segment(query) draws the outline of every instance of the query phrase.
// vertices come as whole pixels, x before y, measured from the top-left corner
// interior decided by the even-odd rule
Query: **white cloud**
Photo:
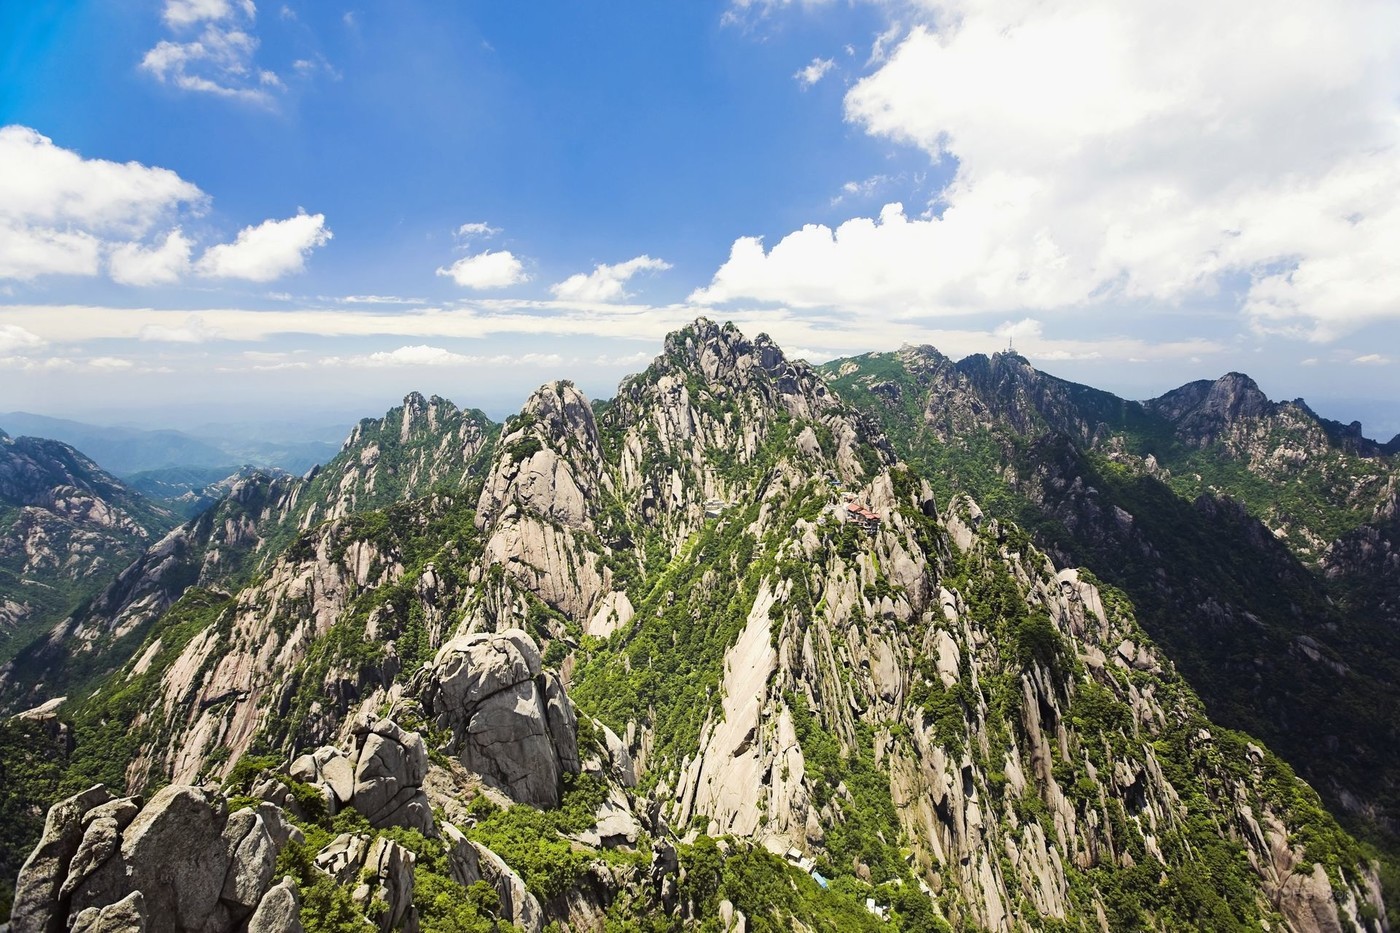
[[[322,365],[333,366],[348,366],[372,368],[407,366],[413,367],[466,365],[476,362],[475,358],[452,352],[440,347],[425,345],[401,346],[393,351],[382,351],[356,357],[329,357],[322,360]]]
[[[816,57],[807,65],[794,74],[794,78],[805,88],[811,87],[818,83],[835,65],[834,60]]]
[[[486,365],[530,365],[553,366],[562,363],[562,357],[557,354],[528,353],[521,355],[467,355],[454,352],[441,347],[428,345],[403,346],[391,351],[380,351],[364,355],[344,357],[336,356],[322,358],[319,362],[321,366],[365,368],[414,367],[475,366]],[[280,360],[274,368],[292,368]]]
[[[929,215],[910,217],[888,206],[878,220],[858,217],[832,228],[809,225],[766,249],[758,239],[743,238],[696,301],[781,301],[801,307],[850,307],[913,315],[1055,310],[1133,301],[1167,311],[1186,300],[1215,295],[1258,329],[1327,340],[1376,319],[1400,317],[1400,9],[1388,0],[1297,0],[1288,4],[1220,4],[1209,0],[1118,2],[928,0],[929,25],[916,26],[846,95],[846,119],[875,136],[918,147],[957,170]],[[1242,302],[1223,289],[1242,279],[1249,284]]]
[[[1352,360],[1352,363],[1364,365],[1386,365],[1391,362],[1390,358],[1384,356],[1378,353],[1371,353],[1358,356]]]
[[[322,246],[332,238],[332,232],[326,228],[324,214],[299,214],[285,220],[268,220],[256,226],[249,226],[240,231],[234,243],[217,245],[207,249],[196,265],[196,271],[201,275],[218,278],[235,278],[264,282],[304,270],[305,257],[312,249]]]
[[[841,193],[830,200],[833,206],[840,204],[849,197],[858,198],[869,198],[877,191],[888,184],[893,180],[889,175],[881,173],[870,176],[863,180],[846,182],[842,185]]]
[[[21,327],[14,325],[0,325],[0,354],[10,355],[17,351],[37,349],[44,346],[46,342],[37,335]]]
[[[238,10],[251,19],[255,13],[255,6],[252,0],[240,0],[236,3],[232,3],[228,0],[166,0],[162,15],[167,25],[173,28],[179,28],[207,21],[219,21],[232,17]]]
[[[208,199],[198,187],[169,170],[131,162],[123,164],[99,159],[86,159],[77,153],[54,145],[52,140],[25,126],[0,127],[0,278],[30,279],[45,274],[98,275],[103,253],[118,244],[141,237],[184,206],[200,209]]]
[[[143,341],[182,343],[202,343],[218,338],[219,334],[207,327],[202,318],[196,314],[191,314],[180,324],[148,323],[139,330],[138,338]]]
[[[189,270],[192,242],[184,236],[180,229],[176,228],[167,235],[163,244],[156,247],[146,248],[137,243],[121,243],[113,249],[109,258],[109,272],[112,279],[118,283],[137,286],[145,286],[175,282]]]
[[[456,261],[449,267],[441,267],[436,270],[438,275],[451,277],[459,286],[479,290],[503,288],[529,281],[529,277],[524,270],[523,264],[511,251],[488,251],[464,257]]]
[[[499,233],[501,228],[493,227],[484,222],[469,222],[461,225],[456,231],[456,235],[464,240],[476,237],[490,237]]]
[[[577,273],[552,286],[550,290],[558,299],[588,302],[604,302],[621,300],[630,297],[623,287],[633,276],[644,271],[667,271],[672,266],[663,260],[643,255],[618,264],[598,264],[591,273]]]
[[[257,13],[253,0],[166,0],[162,18],[176,37],[161,40],[143,56],[140,67],[161,82],[183,90],[239,99],[263,105],[273,103],[268,89],[281,89],[282,81],[275,73],[257,67],[254,62],[259,40],[251,31]],[[195,27],[202,27],[196,39],[182,37]]]
[[[87,366],[95,370],[118,371],[131,369],[134,365],[132,361],[127,359],[107,356],[93,357],[85,361]]]

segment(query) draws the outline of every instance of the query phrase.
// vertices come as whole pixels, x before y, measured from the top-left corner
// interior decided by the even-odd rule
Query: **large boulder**
[[[375,827],[403,826],[430,836],[435,834],[431,805],[423,788],[428,768],[427,750],[422,738],[415,732],[404,730],[391,720],[384,719],[362,724],[355,731],[358,743],[353,790],[349,802]]]
[[[11,927],[12,933],[61,933],[68,930],[110,933],[142,930],[151,933],[224,933],[242,929],[270,889],[274,865],[281,848],[294,833],[273,806],[240,810],[230,816],[223,796],[196,787],[173,785],[161,790],[143,807],[138,797],[114,799],[101,785],[60,802],[51,808],[44,836],[19,875]]]
[[[531,637],[519,628],[501,632],[475,634],[451,640],[439,650],[422,691],[423,706],[439,727],[451,732],[448,752],[457,756],[463,765],[517,801],[540,807],[558,806],[563,775],[579,773],[576,715],[555,672],[543,671],[539,651]]]

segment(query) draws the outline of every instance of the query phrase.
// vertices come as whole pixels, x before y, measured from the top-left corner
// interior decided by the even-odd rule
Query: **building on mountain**
[[[846,518],[868,531],[878,530],[881,524],[880,516],[859,500],[854,500],[846,504]]]

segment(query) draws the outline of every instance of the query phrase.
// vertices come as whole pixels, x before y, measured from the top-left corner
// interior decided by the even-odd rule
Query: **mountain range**
[[[333,459],[301,476],[248,470],[184,524],[59,442],[4,438],[0,471],[10,549],[45,521],[76,536],[80,517],[106,513],[131,538],[81,565],[84,590],[8,651],[0,697],[15,716],[0,725],[0,870],[15,882],[10,930],[540,929],[1389,930],[1396,913],[1400,695],[1400,461],[1395,450],[1293,402],[1274,403],[1240,373],[1136,403],[1043,374],[1014,352],[953,361],[926,346],[808,366],[768,340],[702,319],[668,337],[659,356],[606,401],[591,401],[569,382],[546,383],[505,424],[416,392],[382,418],[361,420]],[[65,561],[29,558],[8,593],[51,580]],[[53,555],[89,554],[50,531]]]

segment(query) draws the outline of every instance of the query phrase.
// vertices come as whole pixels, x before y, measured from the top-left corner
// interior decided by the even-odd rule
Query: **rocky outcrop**
[[[418,926],[418,912],[413,903],[414,891],[413,868],[416,856],[399,844],[386,838],[342,833],[315,856],[315,866],[352,890],[351,897],[357,906],[366,912],[380,933],[389,933],[393,930],[416,933]]]
[[[426,713],[452,736],[446,752],[458,757],[464,766],[517,801],[545,808],[559,805],[562,777],[580,771],[575,714],[556,673],[543,670],[538,647],[525,631],[514,629],[498,633],[482,633],[452,639],[441,648],[418,689]]]
[[[544,924],[544,913],[538,901],[527,889],[520,876],[493,851],[479,843],[469,840],[453,824],[444,824],[444,833],[448,848],[448,864],[452,879],[466,888],[479,881],[485,881],[495,890],[501,905],[501,918],[527,933],[540,933]]]
[[[172,785],[161,790],[142,807],[140,798],[113,798],[101,785],[53,805],[42,839],[20,873],[11,923],[12,933],[59,933],[70,928],[89,930],[144,930],[150,933],[217,933],[242,931],[272,891],[280,890],[263,915],[271,918],[288,896],[295,900],[295,886],[286,881],[273,888],[273,867],[282,845],[300,833],[286,826],[276,808],[244,809],[228,815],[225,799],[195,787]]]
[[[354,792],[350,804],[364,815],[374,827],[401,826],[432,835],[434,828],[431,806],[423,789],[428,767],[427,750],[422,738],[417,733],[404,730],[391,720],[380,720],[356,727],[359,743],[354,778]]]

